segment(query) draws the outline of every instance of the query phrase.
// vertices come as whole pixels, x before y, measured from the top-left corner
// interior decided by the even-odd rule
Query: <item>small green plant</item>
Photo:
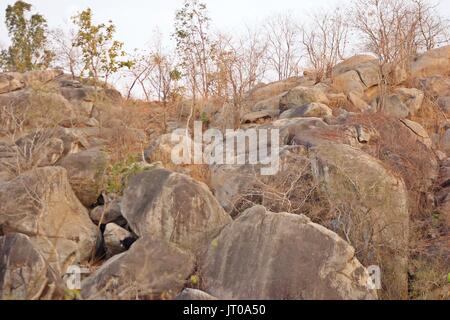
[[[200,283],[200,277],[197,275],[192,275],[190,278],[191,285],[194,286],[198,286]]]
[[[131,155],[126,159],[118,162],[112,165],[108,169],[105,190],[108,194],[113,194],[122,195],[127,185],[130,178],[135,175],[151,169],[152,167],[138,161],[138,156]]]
[[[201,122],[205,124],[208,124],[209,122],[209,120],[208,115],[204,112],[202,112],[200,118]]]
[[[64,300],[81,300],[81,297],[80,290],[74,290],[66,289],[64,293]]]

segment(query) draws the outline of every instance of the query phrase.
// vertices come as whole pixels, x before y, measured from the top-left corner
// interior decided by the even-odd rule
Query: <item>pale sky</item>
[[[183,0],[28,0],[27,2],[33,4],[35,10],[44,15],[47,19],[51,28],[67,25],[71,18],[75,13],[88,7],[92,8],[96,21],[104,21],[113,20],[117,27],[117,36],[120,40],[125,42],[128,49],[142,48],[150,41],[153,31],[158,28],[167,38],[172,33],[175,11],[182,6]],[[351,0],[206,0],[210,17],[216,27],[229,31],[238,30],[247,24],[251,26],[273,14],[277,13],[290,12],[302,17],[307,12],[318,10],[324,7],[338,3],[347,3]],[[7,34],[4,22],[4,12],[7,5],[16,2],[13,0],[0,0],[0,43],[7,44]]]
[[[27,0],[34,6],[34,10],[38,11],[46,17],[51,28],[67,26],[71,16],[89,6],[93,11],[95,20],[105,22],[112,19],[117,27],[117,38],[125,42],[127,49],[144,48],[149,42],[154,31],[158,28],[167,39],[173,30],[173,25],[175,10],[181,7],[183,0]],[[208,7],[209,14],[213,21],[214,26],[225,31],[238,31],[246,25],[252,26],[271,15],[278,13],[290,12],[301,19],[309,13],[319,11],[323,8],[331,6],[348,4],[352,0],[204,0]],[[4,12],[7,5],[15,2],[15,0],[1,0],[0,7],[0,44],[4,45],[8,43],[8,39],[4,21]],[[442,13],[450,17],[450,0],[440,0]]]

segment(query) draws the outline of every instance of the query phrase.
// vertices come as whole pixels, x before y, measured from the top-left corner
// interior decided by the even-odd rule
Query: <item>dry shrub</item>
[[[417,114],[410,119],[422,125],[430,135],[437,134],[441,136],[445,133],[443,124],[448,123],[448,119],[446,115],[439,107],[436,101],[436,98],[430,95],[425,92],[424,101],[421,108]]]
[[[349,120],[353,123],[363,123],[376,129],[381,137],[373,145],[367,146],[366,151],[381,160],[389,169],[403,178],[409,192],[410,228],[409,251],[410,297],[414,299],[443,299],[447,285],[446,278],[449,271],[448,250],[449,241],[448,234],[442,236],[442,231],[446,223],[440,214],[435,211],[435,203],[430,199],[430,195],[435,191],[434,173],[437,168],[436,158],[433,151],[417,141],[413,134],[397,120],[390,119],[376,113],[375,115],[360,115]],[[426,98],[424,105],[418,115],[412,119],[424,125],[428,132],[439,129],[443,117],[430,99]]]
[[[346,120],[346,124],[351,125],[356,125],[361,124],[378,132],[379,137],[375,141],[371,141],[364,149],[369,154],[382,161],[391,172],[402,177],[410,194],[411,211],[412,215],[420,215],[424,208],[421,208],[424,195],[432,189],[432,180],[435,176],[437,167],[436,158],[433,152],[417,139],[416,135],[399,120],[390,118],[378,113],[373,114],[361,114],[351,117]]]
[[[256,205],[262,205],[272,212],[288,212],[294,214],[304,214],[310,218],[315,222],[323,224],[329,220],[330,206],[329,201],[319,183],[312,175],[311,162],[305,155],[305,149],[301,146],[293,146],[283,152],[281,156],[281,169],[275,176],[261,176],[259,173],[259,168],[253,168],[246,172],[243,170],[241,178],[252,182],[248,188],[238,195],[232,200],[233,206],[232,215],[236,215]]]

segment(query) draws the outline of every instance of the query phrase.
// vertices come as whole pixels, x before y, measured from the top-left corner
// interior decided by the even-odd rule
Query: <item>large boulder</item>
[[[329,143],[317,146],[312,149],[313,173],[323,187],[335,209],[335,217],[329,225],[340,234],[345,234],[357,251],[359,259],[366,265],[379,264],[383,273],[383,288],[386,295],[392,298],[406,298],[408,290],[407,264],[408,260],[409,221],[408,192],[402,179],[389,172],[380,161],[359,150],[343,144]]]
[[[263,123],[271,120],[279,115],[279,111],[258,111],[254,112],[248,113],[243,116],[242,115],[241,122],[242,124]]]
[[[436,101],[441,111],[445,113],[446,115],[450,115],[450,96],[441,96],[443,97],[439,97]]]
[[[276,175],[263,177],[261,175],[261,169],[268,166],[258,165],[243,165],[237,164],[239,158],[247,157],[249,150],[244,150],[244,154],[241,154],[239,149],[235,156],[234,165],[228,165],[216,164],[210,166],[210,183],[216,197],[225,210],[233,215],[240,214],[240,203],[251,195],[258,198],[262,195],[261,187],[268,186],[272,188],[280,182],[274,182],[274,180],[283,180],[284,175],[296,176],[293,171],[304,166],[303,156],[295,154],[297,150],[302,148],[291,147],[286,145],[294,144],[301,139],[311,142],[315,138],[311,135],[317,128],[327,128],[328,126],[322,119],[316,118],[294,118],[292,119],[283,119],[276,121],[270,126],[265,127],[279,130],[280,140],[282,146],[279,153],[280,163],[279,171]]]
[[[125,220],[122,215],[121,203],[121,199],[115,199],[109,202],[108,202],[101,206],[98,206],[91,210],[89,215],[92,221],[97,225],[106,225],[111,223],[115,223],[119,225],[124,226],[128,223]]]
[[[436,98],[443,96],[450,96],[450,78],[442,76],[431,76],[433,77],[423,78],[416,81],[416,86],[425,92],[428,96]]]
[[[424,93],[421,91],[417,89],[413,88],[396,88],[395,93],[399,96],[401,101],[408,107],[410,116],[414,116],[421,109],[423,101],[424,101]]]
[[[367,55],[361,54],[363,55],[355,55],[337,64],[333,69],[333,75],[343,74],[344,73],[349,71],[358,69],[359,66],[368,63],[372,63],[376,61],[375,57],[371,55]]]
[[[340,74],[334,75],[332,79],[332,86],[335,91],[339,92],[343,92],[347,94],[351,92],[356,92],[362,94],[366,88],[366,87],[362,82],[357,71],[353,70]]]
[[[311,103],[306,105],[298,107],[292,108],[284,112],[280,115],[280,119],[299,118],[323,118],[332,116],[332,111],[327,105],[320,103]]]
[[[125,245],[128,239],[134,239],[131,233],[123,228],[113,223],[111,223],[106,225],[103,234],[105,250],[106,250],[106,257],[107,259],[121,253],[126,251],[128,249]]]
[[[89,207],[96,203],[102,191],[102,178],[106,170],[108,163],[108,157],[105,152],[95,149],[91,149],[68,155],[61,160],[58,165],[66,169],[68,173],[69,181],[76,195],[84,206]]]
[[[0,300],[42,300],[57,299],[62,297],[64,293],[64,288],[59,275],[48,263],[44,257],[25,234],[10,234],[0,238]]]
[[[270,213],[263,206],[256,206],[243,213],[239,218],[225,228],[211,243],[205,255],[199,264],[199,271],[203,289],[219,299],[240,300],[264,300],[268,299],[285,300],[348,300],[377,299],[377,293],[368,289],[368,273],[355,257],[355,250],[337,235],[323,227],[313,223],[305,216],[286,213]]]
[[[67,171],[60,167],[45,167],[26,172],[8,183],[0,184],[0,225],[2,234],[21,233],[28,235],[37,248],[41,251],[46,260],[59,270],[65,271],[66,267],[76,262],[84,262],[90,259],[97,240],[97,230],[89,218],[87,210],[81,204],[73,192],[67,177]]]
[[[2,94],[18,90],[23,88],[25,85],[21,80],[14,77],[13,75],[5,73],[0,73],[0,94]]]
[[[92,114],[94,107],[94,103],[97,91],[94,87],[90,86],[63,86],[60,88],[60,92],[63,97],[69,101],[76,107],[75,109],[79,115],[82,115],[90,117]]]
[[[125,191],[122,202],[122,213],[132,230],[139,236],[154,236],[174,243],[184,248],[195,250],[201,247],[212,234],[231,222],[231,218],[221,207],[206,185],[198,182],[187,176],[162,169],[156,169],[134,176],[130,181],[128,187]]]
[[[324,91],[319,88],[313,87],[309,87],[299,86],[292,89],[287,93],[280,99],[280,111],[283,112],[291,108],[304,106],[304,105],[316,102],[319,103],[328,104],[329,101]]]
[[[280,104],[280,102],[281,98],[288,92],[284,92],[280,94],[258,102],[253,106],[252,105],[251,111],[256,112],[260,111],[279,112]]]
[[[344,92],[347,94],[352,91],[361,93],[367,89],[378,85],[380,81],[380,68],[377,59],[372,56],[366,55],[356,55],[336,65],[333,70],[333,84],[332,86],[335,90]]]
[[[62,75],[63,75],[63,71],[58,69],[48,69],[46,70],[42,70],[32,71],[26,72],[20,75],[21,80],[28,86],[44,85],[58,77]]]
[[[400,96],[396,94],[391,94],[386,97],[384,103],[385,104],[381,104],[381,106],[380,111],[384,113],[385,115],[393,117],[402,119],[403,118],[407,118],[410,114],[410,110],[407,105],[403,102]],[[372,102],[373,107],[374,106],[378,104],[379,104],[378,97],[376,102]]]
[[[418,56],[411,61],[410,68],[410,74],[412,78],[424,78],[439,75],[447,76],[450,71],[450,46],[446,46],[431,50],[423,54]]]
[[[304,78],[293,77],[288,79],[267,84],[262,84],[257,86],[250,91],[245,99],[253,102],[257,102],[262,101],[281,94],[290,90],[300,85],[313,85],[314,83],[309,81]]]
[[[111,259],[93,274],[83,281],[81,294],[84,299],[95,300],[165,300],[175,298],[183,289],[187,280],[194,270],[194,258],[191,254],[163,241],[143,237],[133,244],[130,250]]]
[[[0,106],[6,107],[10,114],[12,114],[16,117],[15,121],[22,121],[21,126],[32,128],[54,126],[65,118],[73,116],[73,108],[69,101],[59,94],[51,91],[52,90],[27,88],[25,89],[11,92],[0,95]]]

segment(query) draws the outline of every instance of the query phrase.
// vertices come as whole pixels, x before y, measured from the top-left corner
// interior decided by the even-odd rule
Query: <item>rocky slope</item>
[[[187,123],[176,114],[162,129],[148,126],[161,121],[150,111],[127,105],[116,90],[71,79],[55,70],[0,74],[0,299],[230,299],[448,299],[450,290],[446,275],[450,270],[450,122],[450,47],[443,47],[416,57],[405,70],[397,67],[388,71],[393,83],[385,96],[380,96],[380,67],[372,56],[359,55],[344,61],[334,68],[332,78],[317,84],[306,76],[260,86],[248,93],[241,116],[242,128],[280,129],[280,171],[274,176],[260,175],[260,165],[175,165],[169,160],[173,145],[169,132]],[[228,107],[209,102],[204,109],[210,128],[231,128],[235,117]],[[67,288],[67,269],[75,264],[89,270],[76,293]],[[370,266],[381,267],[381,290],[368,286]]]

